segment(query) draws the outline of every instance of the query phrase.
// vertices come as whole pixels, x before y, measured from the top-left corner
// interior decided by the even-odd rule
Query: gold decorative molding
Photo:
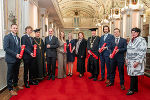
[[[139,9],[135,9],[132,11],[141,11]]]

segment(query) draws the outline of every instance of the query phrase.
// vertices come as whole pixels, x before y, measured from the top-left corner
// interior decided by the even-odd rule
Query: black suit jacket
[[[45,46],[46,50],[46,57],[57,57],[57,51],[56,50],[59,46],[58,38],[55,36],[52,37],[51,41],[49,40],[49,36],[48,36],[46,37],[45,38],[45,44],[46,48]],[[48,43],[50,46],[50,48],[47,48]]]
[[[90,44],[91,38],[91,37],[88,38],[87,45],[87,50],[91,50],[95,55],[99,56],[99,52],[98,51],[99,47],[100,37],[98,36],[96,36],[96,38],[93,44],[93,47],[92,48],[90,47],[91,43]]]
[[[26,35],[22,36],[21,41],[21,45],[25,45],[26,46],[25,49],[23,56],[23,59],[31,59],[33,57],[29,54],[33,53],[33,40],[32,36],[30,41],[30,37],[29,39],[28,35],[24,34]],[[32,41],[32,42],[31,43],[31,41]]]
[[[117,45],[119,50],[118,53],[117,52],[113,59],[115,59],[119,61],[120,62],[124,62],[125,59],[124,58],[125,53],[127,50],[127,43],[126,39],[120,37],[120,39],[118,45]],[[111,48],[111,53],[112,53],[116,45],[115,41],[115,37],[112,41]]]
[[[84,39],[82,39],[81,43],[80,43],[77,55],[77,57],[81,58],[82,55],[84,59],[85,57],[86,59],[86,53],[87,41]]]
[[[20,60],[16,58],[16,55],[20,53],[21,48],[20,47],[20,39],[17,35],[18,43],[18,45],[17,45],[13,36],[12,33],[10,33],[4,37],[3,46],[5,53],[6,51],[5,55],[5,59],[7,63],[14,63],[18,60]]]

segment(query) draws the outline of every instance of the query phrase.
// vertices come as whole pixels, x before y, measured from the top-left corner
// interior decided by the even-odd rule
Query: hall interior
[[[147,42],[148,46],[146,57],[147,60],[145,68],[145,75],[149,77],[150,77],[150,21],[150,0],[0,0],[0,63],[0,90],[3,90],[6,86],[6,64],[4,61],[3,40],[4,36],[10,32],[10,27],[12,23],[16,23],[18,26],[18,36],[20,37],[24,35],[26,26],[31,26],[34,28],[32,29],[40,28],[41,38],[45,38],[48,34],[48,30],[49,28],[53,28],[55,32],[54,36],[59,37],[60,32],[63,31],[65,32],[65,37],[67,38],[69,32],[73,33],[73,38],[77,40],[78,36],[77,33],[81,31],[84,32],[85,36],[86,39],[91,36],[91,32],[88,30],[91,28],[98,28],[97,33],[98,37],[103,35],[103,26],[107,24],[110,28],[110,33],[113,34],[114,27],[115,28],[119,28],[121,32],[121,36],[126,39],[130,41],[131,36],[130,32],[133,27],[137,27],[141,29],[141,36],[145,38]],[[34,33],[32,33],[33,38],[34,37]]]

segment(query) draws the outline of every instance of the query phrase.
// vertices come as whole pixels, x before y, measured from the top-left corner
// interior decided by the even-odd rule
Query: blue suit
[[[16,40],[12,33],[10,33],[4,37],[3,44],[3,48],[6,53],[5,54],[5,60],[7,63],[7,68],[8,66],[7,73],[7,84],[8,88],[10,91],[13,90],[13,86],[17,86],[18,84],[18,77],[20,64],[20,60],[16,58],[16,55],[20,53],[21,48],[20,47],[20,39],[17,35],[16,38]]]
[[[105,64],[106,62],[107,70],[107,79],[110,80],[110,74],[111,70],[110,65],[110,60],[109,56],[111,52],[110,48],[111,48],[112,41],[114,38],[114,36],[110,34],[109,33],[104,41],[104,35],[102,36],[101,37],[99,45],[99,48],[101,48],[105,42],[107,45],[106,44],[107,49],[106,49],[101,53],[100,54],[101,68],[101,76],[104,80],[105,74]]]
[[[120,79],[120,85],[124,85],[124,64],[125,60],[124,55],[127,50],[127,43],[126,39],[120,37],[119,43],[118,44],[115,43],[115,39],[113,39],[113,41],[110,50],[111,48],[111,51],[112,53],[116,45],[117,45],[119,50],[115,55],[113,59],[111,59],[111,73],[110,82],[113,83],[114,83],[116,68],[118,66],[119,75]]]

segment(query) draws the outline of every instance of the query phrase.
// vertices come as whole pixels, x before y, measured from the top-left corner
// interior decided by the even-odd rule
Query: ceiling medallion
[[[75,9],[74,13],[77,17],[78,15],[78,11],[76,10]]]

